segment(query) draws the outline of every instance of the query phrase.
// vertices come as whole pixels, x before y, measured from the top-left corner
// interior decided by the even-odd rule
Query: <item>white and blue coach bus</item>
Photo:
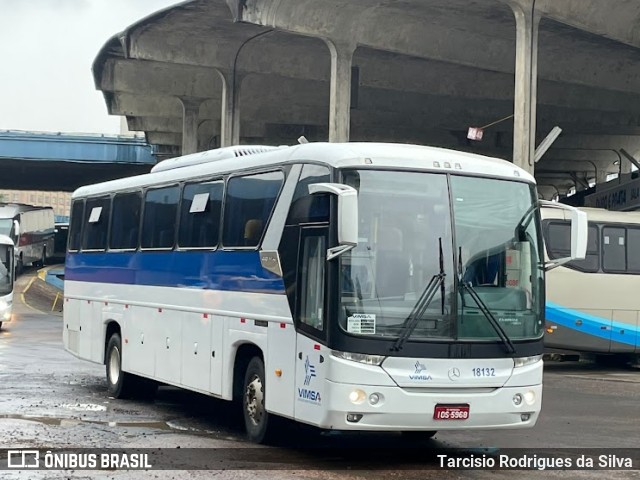
[[[412,431],[432,435],[436,430],[533,427],[541,409],[544,305],[544,270],[538,201],[533,176],[505,161],[436,148],[407,145],[310,143],[289,147],[231,147],[160,162],[149,174],[79,188],[73,195],[65,279],[64,346],[76,356],[106,365],[109,393],[117,397],[147,392],[160,382],[242,403],[248,436],[253,442],[267,441],[279,416],[333,430]],[[586,246],[586,220],[572,207],[556,205],[570,217],[574,242],[570,257],[583,257]]]
[[[546,306],[546,327],[545,346],[551,351],[586,353],[604,361],[627,360],[637,364],[640,359],[640,307],[634,293],[640,289],[640,212],[609,211],[597,208],[580,208],[588,217],[588,242],[585,260],[575,260],[547,273]],[[542,208],[543,236],[548,257],[554,259],[568,255],[570,237],[569,224],[560,211]]]

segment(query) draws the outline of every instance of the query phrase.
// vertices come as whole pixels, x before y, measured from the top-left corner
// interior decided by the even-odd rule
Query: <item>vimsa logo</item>
[[[415,369],[414,373],[409,375],[409,380],[425,381],[432,380],[432,376],[428,374],[429,373],[425,374],[421,373],[426,370],[426,366],[418,361],[414,364]]]
[[[305,376],[304,385],[307,386],[310,384],[312,378],[316,376],[315,370],[315,366],[311,365],[310,361],[308,356],[306,357],[305,366]]]
[[[320,392],[315,390],[304,388],[298,388],[298,398],[299,400],[316,404],[321,404],[321,397]],[[308,355],[304,363],[305,371],[304,385],[309,386],[312,380],[316,375],[315,366],[311,364]]]

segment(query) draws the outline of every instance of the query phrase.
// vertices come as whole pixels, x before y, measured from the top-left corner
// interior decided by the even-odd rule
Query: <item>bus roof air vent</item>
[[[244,145],[238,146],[226,147],[174,158],[162,161],[153,167],[150,171],[153,173],[217,161],[232,158],[243,157],[266,152],[284,147],[279,147],[259,145]]]

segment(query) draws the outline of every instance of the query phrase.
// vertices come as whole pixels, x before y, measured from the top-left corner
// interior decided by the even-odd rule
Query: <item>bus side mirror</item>
[[[18,221],[16,220],[13,221],[14,233],[17,238],[20,234],[20,226]]]
[[[588,223],[586,213],[581,211],[574,207],[563,204],[540,200],[541,207],[552,208],[563,210],[565,215],[565,219],[570,220],[571,242],[571,249],[569,257],[554,259],[545,265],[545,270],[549,270],[573,260],[579,259],[580,260],[586,257],[588,234]]]
[[[334,183],[319,183],[309,185],[309,194],[324,193],[329,193],[337,196],[338,200],[338,219],[337,217],[338,241],[339,245],[328,249],[327,252],[327,260],[330,260],[338,256],[355,247],[358,242],[358,198],[357,190],[347,185]]]

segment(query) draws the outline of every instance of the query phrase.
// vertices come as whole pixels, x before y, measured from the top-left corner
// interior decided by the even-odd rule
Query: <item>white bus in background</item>
[[[431,436],[438,430],[532,427],[541,409],[544,302],[544,277],[538,201],[533,176],[505,161],[442,149],[409,145],[312,143],[289,147],[231,147],[160,162],[149,174],[79,188],[73,195],[65,273],[64,346],[74,355],[106,366],[109,394],[118,397],[152,391],[159,382],[242,403],[247,433],[252,442],[265,442],[280,417],[334,430],[411,431]],[[573,207],[557,205],[571,216],[576,243],[570,257],[584,256],[586,221]]]
[[[17,274],[21,273],[24,267],[30,265],[43,266],[49,256],[54,254],[54,213],[52,207],[44,207],[13,203],[0,203],[0,234],[7,235],[13,240],[15,247],[15,269]]]
[[[588,216],[588,245],[586,259],[572,261],[549,271],[547,275],[546,333],[545,344],[550,350],[596,354],[605,360],[605,355],[634,360],[640,355],[640,303],[637,292],[640,292],[640,212],[619,212],[593,208],[579,208]],[[544,235],[547,257],[553,260],[567,255],[570,248],[570,236],[568,222],[560,211],[543,209],[542,214]]]
[[[15,276],[14,269],[14,245],[12,240],[6,235],[0,235],[0,329],[3,323],[12,320],[13,293]]]

